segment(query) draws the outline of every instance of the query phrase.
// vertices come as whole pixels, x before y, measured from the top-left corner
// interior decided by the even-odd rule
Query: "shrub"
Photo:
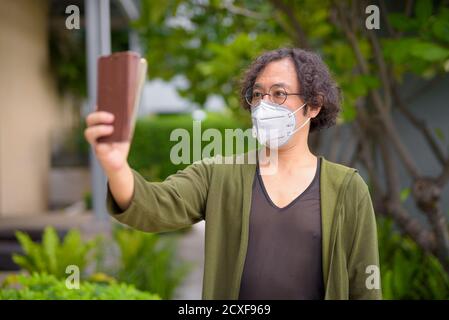
[[[80,282],[79,289],[68,289],[66,285],[65,280],[56,278],[55,276],[44,273],[34,273],[31,275],[15,275],[7,277],[0,288],[0,300],[99,300],[156,300],[161,299],[156,295],[152,294],[135,289],[132,285],[120,283],[105,284],[95,283],[84,281]]]
[[[57,233],[53,227],[46,227],[43,234],[42,243],[37,243],[33,242],[28,234],[20,231],[16,232],[16,236],[24,252],[24,255],[16,254],[13,255],[13,261],[23,269],[31,273],[35,272],[51,274],[58,278],[62,278],[66,277],[66,268],[69,264],[78,266],[80,270],[83,270],[88,262],[88,256],[98,240],[98,238],[87,242],[82,241],[80,233],[76,230],[70,230],[61,242]]]
[[[393,223],[391,219],[379,218],[378,223],[379,249],[380,255],[380,264],[383,295],[384,299],[449,299],[449,276],[440,263],[434,256],[425,252],[410,238],[402,235],[393,229]]]
[[[70,230],[61,243],[55,230],[51,227],[47,227],[44,232],[42,244],[33,242],[29,236],[22,232],[17,232],[16,235],[24,251],[24,255],[13,254],[13,261],[30,274],[45,274],[53,276],[58,279],[67,279],[66,269],[67,265],[75,265],[80,269],[82,279],[87,279],[88,283],[93,282],[107,284],[116,284],[116,278],[120,281],[134,286],[141,290],[152,292],[165,299],[171,299],[176,288],[186,276],[191,266],[185,263],[180,263],[175,259],[177,234],[157,234],[145,233],[121,227],[114,229],[112,242],[99,236],[94,240],[83,242],[78,230]],[[96,273],[86,275],[87,267],[95,264]],[[106,259],[113,263],[107,264]]]
[[[177,236],[174,234],[162,234],[145,233],[125,228],[117,228],[114,233],[114,238],[120,249],[120,266],[116,276],[119,281],[133,284],[137,288],[141,290],[157,293],[163,299],[172,299],[175,290],[179,285],[191,269],[192,265],[185,263],[180,263],[176,258],[176,240]]]

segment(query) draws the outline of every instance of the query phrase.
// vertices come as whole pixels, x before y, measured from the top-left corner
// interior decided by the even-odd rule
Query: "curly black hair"
[[[250,110],[250,106],[245,99],[245,95],[249,89],[253,88],[255,82],[257,77],[264,68],[271,62],[286,58],[290,58],[293,62],[295,67],[300,87],[300,95],[307,105],[304,109],[304,115],[307,111],[307,108],[321,107],[319,114],[310,121],[310,132],[316,131],[333,126],[340,111],[341,97],[341,91],[332,78],[328,68],[319,55],[313,52],[297,48],[283,48],[271,51],[268,51],[257,57],[244,74],[241,83],[240,101],[244,109]]]

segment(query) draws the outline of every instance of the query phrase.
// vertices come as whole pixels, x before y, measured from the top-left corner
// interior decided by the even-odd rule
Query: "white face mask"
[[[273,149],[276,149],[287,143],[290,138],[294,134],[307,124],[310,120],[310,117],[300,126],[296,128],[296,117],[295,113],[302,109],[306,104],[303,105],[293,112],[285,106],[262,100],[258,105],[251,110],[252,124],[253,122],[252,133],[253,137],[257,139],[261,144]]]

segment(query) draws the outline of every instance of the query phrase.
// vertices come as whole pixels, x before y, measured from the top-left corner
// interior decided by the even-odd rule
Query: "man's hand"
[[[107,176],[109,181],[109,186],[112,194],[117,203],[123,211],[128,207],[131,201],[134,187],[133,175],[127,161],[130,145],[129,141],[124,142],[102,143],[97,142],[98,138],[112,134],[114,127],[113,128],[114,115],[110,113],[102,111],[95,111],[87,116],[86,120],[87,126],[85,132],[85,136],[87,140],[92,146],[96,156]]]

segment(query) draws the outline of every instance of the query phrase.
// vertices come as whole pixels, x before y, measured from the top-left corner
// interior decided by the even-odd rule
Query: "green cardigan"
[[[109,213],[120,222],[138,230],[149,232],[165,232],[187,227],[204,219],[206,224],[205,231],[205,259],[203,281],[203,299],[238,299],[241,279],[247,250],[252,187],[256,167],[255,160],[255,151],[242,155],[223,158],[219,156],[198,161],[170,176],[164,182],[148,182],[134,170],[134,194],[129,208],[122,212],[115,203],[108,187],[107,204]],[[366,184],[355,169],[331,162],[320,156],[322,160],[320,183],[322,222],[322,250],[323,278],[325,286],[325,299],[381,299],[381,288],[368,288],[365,284],[373,269],[378,272],[379,263],[375,217],[370,195]]]

